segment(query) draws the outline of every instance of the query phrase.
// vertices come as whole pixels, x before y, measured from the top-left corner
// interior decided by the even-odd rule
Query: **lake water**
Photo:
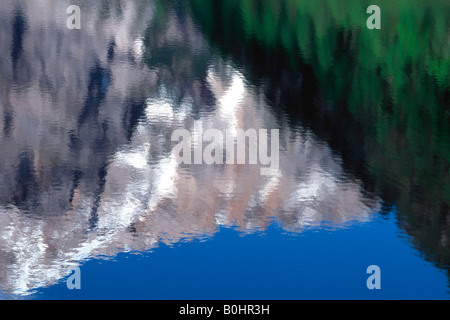
[[[382,2],[383,29],[370,30],[365,26],[367,5],[359,3],[337,8],[336,1],[320,1],[313,7],[306,1],[143,1],[80,1],[81,30],[67,28],[69,1],[5,1],[0,10],[0,299],[449,299],[450,250],[450,156],[449,5],[442,1],[412,9],[404,1]],[[210,143],[200,140],[209,128],[236,138],[241,130],[279,130],[279,162],[274,166],[256,162],[179,163],[173,133],[182,128],[191,134],[192,158]],[[381,289],[369,289],[366,283],[368,266],[379,265]],[[80,268],[81,289],[68,290],[67,280],[75,266]],[[223,143],[213,155],[227,152]],[[251,146],[245,145],[249,161]],[[272,133],[270,147],[276,142]]]

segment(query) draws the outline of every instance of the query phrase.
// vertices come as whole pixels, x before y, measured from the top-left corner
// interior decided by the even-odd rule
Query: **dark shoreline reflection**
[[[221,1],[195,0],[187,4],[207,38],[227,57],[231,57],[252,83],[262,83],[263,90],[275,112],[288,113],[291,126],[301,125],[309,128],[342,156],[344,168],[362,179],[365,189],[379,195],[386,204],[397,207],[399,224],[411,237],[412,243],[426,258],[449,272],[450,260],[450,248],[448,240],[450,236],[450,108],[450,62],[448,58],[450,27],[448,18],[450,7],[444,0],[412,6],[402,1],[379,1],[378,5],[383,8],[383,27],[379,33],[365,29],[366,14],[364,9],[372,2],[368,1],[342,5],[337,1],[281,1],[227,0]],[[205,12],[215,12],[212,16]]]
[[[0,12],[1,56],[9,58],[0,60],[0,106],[2,114],[0,145],[0,290],[17,294],[25,294],[38,287],[50,285],[67,274],[69,268],[87,259],[134,250],[150,250],[161,242],[172,243],[214,234],[220,226],[236,226],[245,233],[266,228],[276,218],[287,231],[300,232],[305,228],[338,227],[369,221],[382,208],[382,202],[347,165],[344,157],[331,148],[322,135],[326,130],[298,122],[292,114],[274,109],[277,103],[291,105],[288,99],[297,99],[296,93],[308,91],[316,86],[312,71],[307,68],[294,79],[275,63],[272,68],[284,72],[278,76],[268,75],[278,85],[267,87],[265,82],[254,81],[254,77],[210,47],[185,8],[170,2],[129,1],[83,2],[83,23],[80,32],[65,28],[67,1],[54,1],[48,6],[35,2],[18,1],[19,5],[5,4]],[[220,130],[274,128],[280,129],[280,169],[274,176],[261,176],[258,165],[189,166],[177,164],[172,149],[171,134],[175,129],[185,128],[191,131],[199,124],[204,128],[216,128]],[[304,94],[299,100],[306,109],[318,98],[315,94]],[[48,12],[40,16],[34,12]],[[11,40],[17,32],[19,38]]]

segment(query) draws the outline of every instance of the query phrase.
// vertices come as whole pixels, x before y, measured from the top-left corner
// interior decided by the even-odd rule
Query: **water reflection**
[[[338,0],[299,1],[243,0],[239,1],[227,0],[219,2],[204,0],[194,0],[190,2],[196,20],[207,38],[244,70],[245,75],[253,83],[263,82],[267,98],[278,112],[287,111],[292,126],[300,125],[310,128],[334,149],[340,151],[346,171],[351,171],[363,180],[366,188],[381,196],[383,201],[396,205],[401,228],[412,237],[414,246],[430,261],[448,271],[450,264],[449,254],[450,188],[449,161],[450,157],[449,102],[450,66],[448,56],[450,25],[448,18],[450,8],[446,1],[434,1],[415,6],[401,0],[379,0],[377,4],[383,9],[382,29],[375,33],[365,27],[366,17],[365,10],[371,3],[367,1],[350,2],[344,6]],[[208,12],[215,12],[212,19]]]
[[[66,275],[69,267],[89,258],[132,250],[149,250],[161,242],[170,243],[213,234],[219,225],[237,225],[244,233],[266,228],[276,218],[286,230],[298,232],[307,227],[337,227],[370,220],[371,214],[379,210],[380,200],[365,190],[360,180],[343,169],[342,161],[320,137],[306,127],[288,125],[290,119],[273,111],[261,88],[249,84],[240,70],[209,47],[189,16],[174,8],[147,1],[118,1],[86,2],[83,6],[83,22],[81,31],[67,30],[65,21],[68,1],[51,1],[51,5],[25,1],[3,4],[0,13],[1,42],[0,105],[3,116],[0,139],[0,267],[0,290],[22,295],[32,289],[52,284]],[[263,177],[257,165],[179,165],[174,156],[171,135],[175,129],[185,128],[191,131],[199,124],[204,128],[226,130],[255,128],[280,129],[280,165],[277,174]]]

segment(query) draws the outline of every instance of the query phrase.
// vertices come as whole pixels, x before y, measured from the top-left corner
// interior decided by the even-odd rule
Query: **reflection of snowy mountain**
[[[327,146],[307,131],[294,132],[282,127],[265,104],[263,96],[245,86],[243,75],[210,51],[189,19],[170,12],[164,28],[150,35],[148,51],[143,46],[143,35],[156,18],[153,8],[147,1],[111,1],[106,5],[87,4],[82,8],[83,24],[81,32],[65,29],[67,1],[50,1],[52,5],[21,1],[23,6],[4,5],[0,14],[1,57],[12,57],[0,61],[0,111],[3,116],[0,129],[0,289],[21,294],[32,288],[50,284],[64,276],[68,268],[82,260],[99,255],[112,255],[119,251],[144,250],[154,247],[161,241],[167,242],[214,233],[218,225],[235,225],[248,232],[267,226],[275,216],[287,229],[298,230],[306,226],[319,226],[326,222],[336,226],[353,221],[366,221],[377,206],[377,201],[367,196],[358,181],[345,175],[337,158]],[[175,129],[185,128],[191,131],[199,123],[206,129],[233,130],[237,128],[280,128],[280,169],[274,176],[262,176],[258,165],[178,165],[172,152],[171,134]],[[20,43],[13,48],[9,45],[11,34],[19,34]],[[155,67],[150,69],[142,64],[145,54]],[[15,16],[14,22],[5,17]]]

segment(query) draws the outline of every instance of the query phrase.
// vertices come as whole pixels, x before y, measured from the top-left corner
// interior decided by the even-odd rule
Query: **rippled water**
[[[178,297],[170,281],[157,285],[155,277],[176,278],[181,272],[167,267],[188,256],[191,270],[203,269],[201,256],[214,250],[237,250],[224,255],[229,259],[219,262],[223,269],[228,265],[237,279],[252,279],[247,289],[255,287],[252,278],[232,262],[237,255],[243,269],[265,255],[261,250],[266,246],[268,259],[282,259],[286,265],[267,264],[263,276],[297,265],[292,253],[303,249],[304,259],[312,263],[303,266],[307,270],[321,261],[331,266],[344,258],[362,267],[356,271],[348,263],[346,277],[352,277],[352,272],[362,272],[355,276],[365,289],[366,266],[387,260],[380,257],[381,249],[354,248],[366,231],[375,237],[386,235],[386,239],[364,241],[379,241],[394,250],[386,255],[402,257],[413,269],[426,260],[407,261],[414,255],[414,238],[407,237],[397,224],[394,203],[366,181],[367,176],[350,164],[366,165],[353,152],[335,146],[327,131],[300,113],[277,107],[277,103],[286,103],[284,90],[307,90],[308,74],[280,77],[256,76],[246,69],[253,66],[252,62],[243,63],[209,38],[208,31],[194,17],[195,12],[172,2],[124,1],[82,2],[82,30],[70,30],[66,26],[68,1],[8,1],[0,10],[0,288],[10,298],[40,292],[40,297],[55,297],[44,290],[61,290],[70,293],[63,282],[71,267],[80,265],[89,274],[89,270],[114,274],[114,266],[123,266],[124,256],[131,251],[145,254],[126,267],[148,279],[146,283],[166,298]],[[176,129],[186,129],[193,134],[193,145],[200,143],[195,134],[212,128],[235,133],[238,129],[279,129],[279,167],[270,176],[261,175],[261,164],[178,164],[171,136]],[[425,268],[433,286],[437,287],[436,297],[446,297],[446,281],[432,264]],[[221,286],[217,275],[226,272],[212,264],[204,283]],[[138,288],[142,279],[123,275],[113,289],[120,293],[134,279]],[[333,246],[321,237],[335,235],[341,249],[348,246],[350,252],[333,255]],[[262,296],[276,298],[274,287],[261,284]],[[195,298],[195,271],[185,275]],[[101,291],[80,290],[90,297],[101,298],[105,296]],[[227,297],[223,291],[211,292],[210,297],[234,298],[232,289]],[[94,287],[95,277],[83,278],[84,288]],[[279,296],[295,298],[300,295],[288,288]],[[147,297],[144,288],[124,296]],[[102,268],[98,263],[107,257],[117,257]],[[406,266],[393,267],[386,272],[391,276]],[[203,245],[189,253],[182,246]],[[374,254],[374,259],[357,260],[357,256]],[[311,296],[326,297],[327,287]],[[309,109],[306,97],[299,102]],[[326,255],[317,261],[317,253]],[[190,294],[178,292],[185,299]]]

